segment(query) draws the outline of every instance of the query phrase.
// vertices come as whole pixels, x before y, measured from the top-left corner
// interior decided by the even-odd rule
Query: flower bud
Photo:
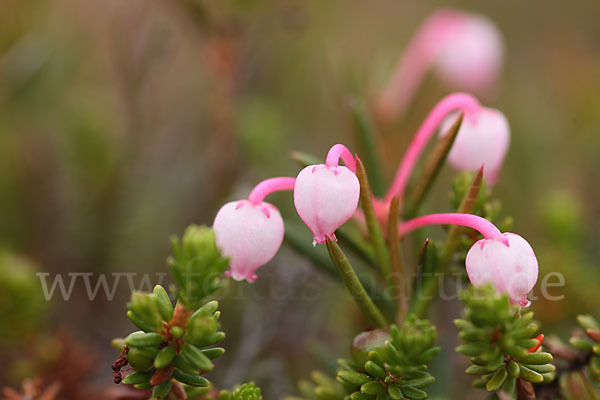
[[[217,246],[224,257],[229,257],[230,268],[225,274],[239,281],[245,279],[253,283],[257,278],[255,273],[257,269],[272,259],[280,247],[283,240],[284,232],[283,221],[279,212],[275,206],[265,202],[254,204],[246,200],[228,202],[220,209],[215,218],[213,226]]]
[[[476,242],[469,251],[466,258],[466,269],[470,282],[475,286],[480,286],[489,283],[500,293],[508,295],[512,302],[526,307],[531,303],[525,298],[535,285],[538,275],[538,263],[533,250],[527,241],[517,234],[504,232],[503,237],[508,240],[508,245],[496,239],[483,239]]]
[[[444,36],[437,39],[443,43],[434,61],[434,65],[441,78],[447,84],[459,90],[474,92],[487,92],[494,86],[503,63],[504,53],[504,46],[501,33],[492,21],[485,17],[474,14],[456,12],[456,21],[444,32]]]
[[[487,108],[482,108],[480,113],[476,115],[468,115],[464,118],[454,143],[448,155],[448,162],[456,169],[460,171],[477,171],[483,164],[484,168],[484,176],[487,182],[492,184],[496,182],[510,143],[510,128],[507,120],[503,113],[495,109]],[[450,115],[441,125],[440,135],[445,135],[456,119],[456,115]]]
[[[360,184],[355,174],[345,166],[327,166],[323,164],[308,166],[301,171],[297,177],[294,189],[294,203],[298,214],[314,235],[313,245],[325,243],[327,237],[336,241],[334,232],[353,215],[357,208],[360,190]]]

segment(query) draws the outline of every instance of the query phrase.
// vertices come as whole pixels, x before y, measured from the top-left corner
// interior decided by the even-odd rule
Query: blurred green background
[[[288,156],[295,149],[323,157],[332,143],[345,142],[352,150],[358,147],[347,105],[350,94],[371,99],[386,79],[413,32],[428,14],[443,5],[481,13],[496,21],[505,38],[508,56],[497,92],[483,102],[506,113],[512,127],[512,144],[494,195],[503,201],[504,214],[515,217],[514,231],[528,238],[538,255],[541,274],[559,270],[566,277],[566,286],[552,292],[566,297],[560,302],[537,301],[533,307],[547,330],[567,335],[576,313],[589,312],[599,316],[600,251],[600,2],[589,0],[523,2],[356,0],[315,1],[285,0],[126,0],[78,1],[1,0],[0,11],[0,247],[25,259],[0,269],[8,277],[24,263],[51,274],[74,272],[112,273],[125,272],[149,273],[164,272],[170,234],[181,234],[189,223],[209,224],[223,201],[245,197],[255,182],[272,176],[297,174],[298,168]],[[359,331],[345,303],[333,302],[344,292],[286,247],[262,271],[270,277],[252,286],[234,284],[224,301],[223,320],[229,338],[221,372],[214,380],[225,386],[250,378],[262,386],[267,400],[294,391],[295,381],[314,368],[327,368],[332,357],[346,356],[348,339]],[[109,340],[131,329],[124,313],[130,290],[121,283],[112,302],[101,295],[89,302],[84,285],[76,285],[70,301],[56,299],[34,318],[48,333],[65,327],[98,358],[90,369],[91,379],[102,385],[111,385]],[[391,177],[408,141],[431,107],[449,91],[430,73],[407,114],[397,127],[383,132],[379,138],[387,175]],[[449,210],[448,194],[454,172],[445,168],[427,203],[426,210]],[[13,343],[22,327],[4,319],[3,342],[10,343],[0,357],[12,362],[25,356],[27,345]],[[468,377],[442,378],[434,390],[439,394],[458,393]],[[2,369],[0,383],[12,385],[29,372],[24,366]],[[272,196],[284,215],[294,216],[290,194]],[[455,337],[455,331],[441,322],[440,337]],[[459,364],[465,360],[442,358],[442,362]]]

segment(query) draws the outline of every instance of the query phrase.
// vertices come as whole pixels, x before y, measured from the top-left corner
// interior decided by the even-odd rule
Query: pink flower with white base
[[[458,225],[470,227],[478,231],[483,235],[484,239],[477,241],[468,252],[466,260],[466,269],[470,280],[473,285],[491,284],[499,293],[507,294],[513,303],[528,307],[529,303],[526,297],[535,285],[538,275],[538,264],[534,251],[526,240],[514,233],[502,233],[489,221],[476,215],[455,213],[433,214],[420,217],[401,223],[398,228],[400,234],[404,235],[418,228],[429,225]]]
[[[334,232],[343,224],[352,217],[357,208],[360,190],[360,184],[354,172],[355,168],[355,159],[344,145],[336,145],[331,148],[325,164],[307,166],[297,176],[294,191],[294,203],[298,214],[314,235],[313,245],[324,243],[327,238],[336,240]],[[341,157],[348,167],[337,165]]]
[[[472,284],[477,286],[489,283],[493,285],[499,293],[507,293],[512,302],[524,306],[528,306],[530,302],[526,298],[527,294],[533,289],[538,277],[538,264],[534,251],[526,240],[514,233],[504,233],[503,237],[508,240],[508,246],[495,239],[483,239],[475,243],[468,252],[466,259],[466,270]]]
[[[257,278],[256,272],[258,268],[270,261],[280,248],[284,235],[284,224],[278,209],[271,204],[263,201],[266,195],[274,191],[283,190],[293,190],[295,178],[274,178],[261,182],[251,193],[248,200],[233,201],[226,204],[220,209],[215,218],[213,225],[217,245],[222,255],[230,258],[230,268],[225,274],[239,281],[245,279],[253,283]]]
[[[488,182],[492,184],[496,182],[505,157],[508,151],[510,142],[510,128],[507,120],[503,113],[498,110],[489,108],[482,108],[477,114],[475,118],[465,118],[462,123],[457,136],[447,158],[448,162],[457,170],[475,171],[484,165],[484,176]],[[441,124],[440,136],[445,135],[456,119],[456,115],[451,115]]]

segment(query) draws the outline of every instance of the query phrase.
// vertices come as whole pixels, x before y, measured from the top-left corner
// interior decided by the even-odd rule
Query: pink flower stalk
[[[484,165],[484,176],[489,184],[494,184],[498,179],[500,170],[509,148],[510,138],[510,128],[507,120],[503,113],[498,110],[489,108],[482,108],[476,122],[471,119],[464,119],[454,143],[448,155],[448,162],[457,170],[475,171]],[[440,136],[445,135],[456,119],[450,116],[441,124]]]
[[[456,93],[446,97],[439,102],[433,109],[419,128],[404,155],[392,184],[385,198],[386,203],[389,203],[394,196],[398,195],[402,198],[403,193],[414,168],[422,152],[438,127],[448,115],[455,111],[462,111],[465,115],[464,119],[469,121],[472,125],[477,125],[483,108],[475,97],[465,93]]]
[[[338,144],[330,149],[325,164],[307,166],[297,176],[294,191],[294,203],[298,214],[313,234],[314,238],[313,245],[325,243],[326,238],[337,240],[334,233],[339,227],[352,217],[357,208],[360,190],[360,185],[355,173],[355,158],[345,146]],[[347,166],[338,166],[340,157]]]
[[[280,247],[283,240],[284,232],[283,220],[277,208],[271,204],[263,201],[268,194],[276,191],[293,190],[295,182],[295,178],[280,177],[266,180],[258,184],[250,194],[248,200],[233,201],[226,204],[220,209],[215,218],[213,225],[217,245],[222,255],[230,258],[230,268],[225,274],[238,281],[246,279],[251,283],[257,279],[256,270],[272,259]]]
[[[464,90],[484,94],[490,91],[497,79],[504,58],[504,47],[501,35],[494,23],[485,17],[478,15],[451,9],[443,9],[437,11],[428,17],[417,31],[404,53],[400,58],[390,79],[379,97],[377,106],[380,116],[385,120],[390,120],[403,113],[410,103],[429,68],[434,67],[446,84],[456,90]]]
[[[447,214],[432,214],[410,220],[399,225],[399,231],[402,236],[422,226],[441,224],[445,225],[450,224],[470,227],[478,231],[483,235],[484,239],[477,241],[468,252],[466,260],[466,268],[469,279],[473,285],[477,286],[490,283],[500,293],[506,293],[513,303],[526,307],[530,304],[526,297],[535,285],[538,275],[538,265],[535,253],[527,241],[517,234],[507,232],[503,234],[489,221],[476,215],[455,213]]]

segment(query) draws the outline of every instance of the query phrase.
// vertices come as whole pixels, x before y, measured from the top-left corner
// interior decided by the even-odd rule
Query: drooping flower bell
[[[448,155],[448,162],[457,170],[475,171],[484,165],[484,176],[488,182],[493,184],[497,181],[504,159],[508,151],[510,142],[510,128],[507,120],[503,113],[495,109],[483,107],[474,115],[467,115],[463,120],[454,143]],[[441,124],[440,136],[445,135],[456,119],[456,115],[451,115]]]
[[[449,20],[448,25],[439,39],[441,43],[437,54],[434,60],[434,66],[443,81],[453,88],[480,93],[487,91],[493,86],[497,79],[504,59],[504,45],[502,36],[495,24],[489,19],[481,15],[455,11],[447,11]]]
[[[404,235],[418,228],[430,225],[459,225],[469,227],[478,231],[483,235],[484,239],[477,241],[468,252],[466,259],[466,270],[471,283],[476,286],[490,284],[500,293],[507,294],[513,303],[528,306],[527,294],[531,291],[537,281],[538,273],[538,264],[534,251],[526,240],[514,233],[501,233],[490,221],[476,215],[459,213],[443,213],[426,215],[401,223],[398,228],[400,235]]]
[[[477,286],[490,283],[500,293],[504,293],[508,295],[513,303],[528,307],[530,303],[526,297],[536,283],[538,275],[538,263],[534,251],[526,240],[514,233],[505,233],[501,236],[508,242],[506,243],[496,239],[483,239],[476,242],[469,251],[466,258],[466,268],[469,279],[472,284]]]
[[[273,178],[262,182],[253,189],[248,200],[233,201],[226,204],[220,209],[215,218],[213,226],[217,246],[222,255],[230,258],[230,268],[225,274],[236,280],[247,280],[252,283],[257,279],[256,270],[274,257],[281,245],[284,235],[284,226],[282,218],[277,208],[271,204],[263,201],[266,195],[276,190],[293,190],[295,178]]]
[[[504,45],[501,33],[492,21],[483,16],[449,8],[445,8],[436,11],[427,18],[415,34],[400,58],[387,83],[379,95],[376,106],[377,114],[385,121],[393,120],[405,112],[416,93],[428,70],[433,69],[445,84],[453,90],[466,91],[480,95],[486,95],[492,92],[502,67],[504,58]]]
[[[464,116],[457,136],[448,156],[449,163],[459,170],[465,170],[476,171],[484,165],[484,175],[489,184],[496,181],[510,142],[510,130],[507,120],[500,111],[482,106],[477,99],[466,93],[454,93],[443,98],[431,111],[417,131],[400,163],[395,177],[385,197],[388,204],[395,195],[402,196],[419,158],[430,138],[434,136],[437,129],[440,128],[440,135],[447,134],[457,119],[456,112],[462,112]]]
[[[336,240],[334,232],[343,224],[352,217],[357,208],[360,190],[360,184],[354,172],[355,168],[355,161],[351,153],[342,145],[335,145],[330,150],[325,164],[307,166],[297,176],[294,191],[294,203],[298,214],[313,234],[314,238],[313,245],[324,243],[327,238]],[[342,158],[348,167],[338,165],[339,158]]]

